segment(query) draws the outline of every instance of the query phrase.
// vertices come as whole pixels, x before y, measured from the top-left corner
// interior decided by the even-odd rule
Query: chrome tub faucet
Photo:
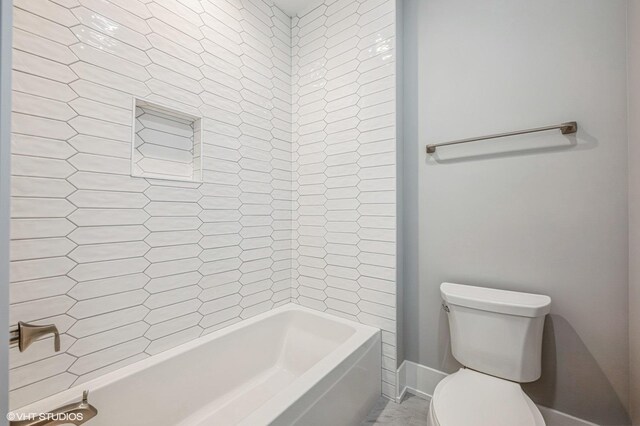
[[[94,417],[98,414],[98,410],[88,402],[88,396],[89,390],[83,391],[83,397],[82,401],[66,405],[50,412],[38,414],[30,414],[29,417],[30,418],[10,421],[9,426],[50,426],[70,424],[81,425]],[[13,417],[19,417],[15,413]]]
[[[11,331],[10,345],[16,345],[17,343],[20,352],[24,352],[30,345],[41,337],[50,334],[54,334],[54,348],[55,352],[60,352],[60,335],[58,329],[54,324],[40,325],[30,324],[20,321],[17,327]]]

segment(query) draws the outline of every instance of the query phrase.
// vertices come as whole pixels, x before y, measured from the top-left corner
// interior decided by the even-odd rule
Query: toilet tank
[[[486,374],[521,383],[535,381],[541,376],[541,354],[544,319],[549,312],[551,300],[548,296],[449,283],[442,283],[441,293],[448,316],[450,330],[452,354],[464,366]]]

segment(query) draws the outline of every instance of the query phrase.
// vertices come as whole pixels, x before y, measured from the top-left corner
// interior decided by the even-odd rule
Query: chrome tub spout
[[[49,412],[40,414],[35,414],[29,418],[10,421],[10,426],[50,426],[70,424],[81,425],[85,423],[98,414],[98,410],[88,402],[88,390],[83,391],[83,397],[82,401],[69,404]]]

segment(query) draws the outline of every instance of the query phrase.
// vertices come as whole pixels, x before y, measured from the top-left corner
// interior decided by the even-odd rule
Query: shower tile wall
[[[15,0],[14,73],[11,322],[56,323],[62,334],[62,352],[54,355],[51,340],[37,342],[23,354],[11,351],[10,398],[14,408],[55,393],[291,300],[291,20],[267,0],[254,0]],[[135,95],[204,119],[204,167],[202,184],[130,177],[132,100]]]
[[[395,4],[393,0],[329,1],[292,21],[267,0],[37,0],[15,0],[14,76],[11,322],[55,323],[62,332],[62,353],[53,354],[51,339],[37,342],[23,355],[11,349],[11,406],[15,408],[60,391],[289,301],[383,328],[383,392],[395,396],[395,178]],[[130,177],[132,97],[143,98],[204,119],[203,184]]]
[[[395,398],[396,350],[396,211],[395,44],[395,0],[327,1],[306,13],[293,19],[293,143],[295,208],[294,225],[295,230],[292,297],[300,304],[381,328],[383,340],[383,394]]]

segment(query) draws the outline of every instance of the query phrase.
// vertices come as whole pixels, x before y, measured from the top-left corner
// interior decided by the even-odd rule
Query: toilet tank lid
[[[543,316],[549,313],[551,300],[549,296],[496,289],[450,283],[445,282],[440,285],[442,298],[447,304],[477,309],[492,312],[528,317],[538,317]]]

